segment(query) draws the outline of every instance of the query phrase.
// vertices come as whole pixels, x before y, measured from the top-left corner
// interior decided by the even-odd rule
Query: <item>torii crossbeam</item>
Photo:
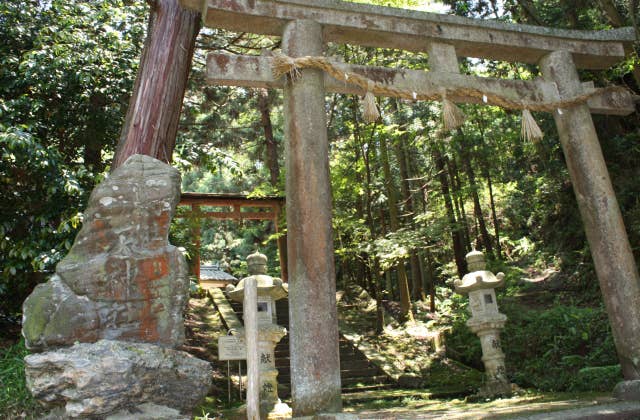
[[[430,72],[425,72],[335,64],[348,71],[364,75],[376,82],[420,93],[443,87],[454,90],[459,87],[473,88],[523,102],[550,102],[567,101],[594,89],[578,80],[577,68],[604,69],[623,59],[635,39],[631,27],[613,31],[574,31],[511,24],[328,0],[181,0],[186,7],[201,11],[207,26],[237,31],[282,36],[282,51],[290,57],[321,56],[326,42],[333,42],[428,52]],[[292,395],[294,415],[299,416],[341,411],[335,283],[331,224],[331,199],[324,97],[326,90],[345,93],[364,93],[357,89],[331,79],[316,69],[303,69],[299,80],[289,83],[271,76],[269,57],[253,57],[213,54],[208,57],[208,79],[210,83],[283,89],[286,139],[288,253],[289,259]],[[587,103],[573,104],[553,113],[590,246],[625,379],[640,379],[640,280],[590,113],[626,115],[634,111],[633,98],[627,92],[594,95]],[[459,74],[458,57],[472,57],[538,64],[544,76],[531,82],[482,78]],[[460,102],[477,102],[479,98],[462,95],[450,98]]]

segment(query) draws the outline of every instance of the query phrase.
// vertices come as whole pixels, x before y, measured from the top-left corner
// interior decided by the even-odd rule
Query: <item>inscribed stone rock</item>
[[[44,350],[72,344],[77,341],[92,342],[102,338],[154,343],[167,346],[178,346],[184,341],[183,311],[187,302],[188,286],[185,260],[179,250],[168,243],[169,225],[180,197],[180,176],[177,170],[156,159],[142,155],[134,155],[95,188],[90,198],[83,225],[69,253],[56,267],[56,274],[46,284],[38,286],[24,303],[23,331],[28,349]]]

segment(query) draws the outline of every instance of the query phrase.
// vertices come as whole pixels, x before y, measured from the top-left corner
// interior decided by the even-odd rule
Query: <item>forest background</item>
[[[512,377],[518,384],[546,389],[569,389],[581,387],[580,371],[605,388],[620,376],[595,272],[553,120],[549,114],[534,114],[545,135],[540,142],[525,142],[520,136],[520,114],[492,106],[463,105],[467,123],[446,137],[439,136],[442,104],[377,98],[382,118],[373,124],[363,122],[359,97],[335,94],[326,98],[333,197],[333,220],[338,289],[358,284],[378,300],[380,308],[402,320],[412,316],[452,327],[448,347],[458,361],[481,367],[479,346],[463,326],[467,316],[464,299],[452,295],[452,279],[466,273],[464,254],[474,248],[486,252],[491,270],[507,273],[507,285],[500,295],[500,305],[512,321],[505,334]],[[1,344],[17,341],[22,301],[68,251],[79,228],[90,191],[107,175],[131,94],[147,26],[148,4],[129,0],[64,1],[12,0],[0,2],[0,305]],[[208,86],[205,81],[205,56],[210,50],[253,55],[280,48],[280,38],[202,29],[198,39],[172,162],[183,175],[183,191],[284,195],[282,97],[279,91]],[[534,0],[476,1],[444,1],[449,14],[570,29],[603,29],[636,25],[636,3],[607,0],[538,1]],[[593,115],[636,260],[640,251],[640,157],[638,113],[626,117]],[[237,278],[246,275],[245,257],[257,247],[270,256],[270,272],[278,276],[277,248],[271,222],[217,222],[202,222],[202,260],[223,263]],[[428,70],[428,55],[400,51],[330,44],[326,54],[350,63]],[[470,59],[459,61],[462,73],[513,79],[531,79],[539,75],[537,66]],[[638,55],[632,54],[626,61],[606,71],[580,73],[582,81],[593,80],[596,86],[621,85],[639,93]],[[172,226],[172,241],[194,256],[193,220],[183,219]],[[420,0],[369,1],[368,3],[425,10],[435,6]],[[412,302],[401,302],[397,284],[408,283]]]

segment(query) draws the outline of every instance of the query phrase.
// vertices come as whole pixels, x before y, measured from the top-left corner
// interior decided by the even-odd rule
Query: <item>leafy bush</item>
[[[451,327],[445,339],[447,352],[450,357],[469,366],[479,369],[483,369],[483,365],[481,361],[482,353],[479,339],[465,324],[470,317],[468,306],[468,298],[455,294],[442,302],[439,309],[446,312]]]
[[[15,128],[5,129],[0,125],[0,188],[3,192],[3,204],[0,210],[0,313],[15,314],[20,304],[35,284],[43,279],[43,273],[52,269],[70,247],[81,220],[78,210],[86,199],[86,185],[91,174],[82,166],[74,167],[65,164],[60,154],[54,149],[42,147],[31,133]]]
[[[570,382],[568,389],[571,391],[611,391],[617,383],[623,379],[620,365],[618,365],[591,367],[586,367],[579,370],[573,381]]]
[[[502,347],[505,353],[507,369],[511,380],[523,387],[532,387],[548,391],[593,391],[611,390],[614,384],[622,378],[616,357],[616,353],[606,313],[603,307],[587,308],[564,305],[558,305],[546,310],[533,310],[514,303],[502,302],[501,309],[509,318],[501,335]],[[450,356],[470,366],[482,367],[479,339],[464,325],[469,314],[465,313],[453,319],[451,332],[447,339],[447,348]]]
[[[20,304],[33,287],[44,279],[69,248],[81,221],[80,213],[91,190],[106,167],[106,158],[113,149],[118,138],[136,73],[136,62],[143,42],[147,18],[147,5],[143,2],[123,2],[119,0],[99,0],[90,2],[46,1],[0,1],[0,90],[0,189],[2,200],[0,208],[0,314],[12,316],[18,313]]]
[[[503,309],[509,318],[503,334],[503,347],[508,360],[507,365],[517,383],[524,386],[533,386],[540,389],[558,391],[572,389],[579,371],[583,368],[612,365],[617,362],[615,349],[606,313],[603,307],[592,308],[558,305],[544,311],[526,310],[517,305],[506,305]],[[598,389],[602,385],[584,383],[584,389]]]

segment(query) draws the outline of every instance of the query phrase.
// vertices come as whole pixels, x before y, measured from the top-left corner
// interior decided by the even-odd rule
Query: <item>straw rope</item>
[[[551,102],[529,102],[512,100],[503,96],[481,91],[480,89],[470,88],[440,89],[439,91],[427,94],[419,94],[413,91],[396,88],[379,83],[356,73],[342,71],[332,64],[326,57],[318,56],[307,56],[294,58],[278,53],[274,56],[273,65],[273,73],[275,77],[280,77],[288,73],[293,81],[300,77],[299,69],[306,68],[313,68],[323,70],[335,79],[360,87],[366,92],[370,92],[377,96],[394,96],[414,101],[419,100],[431,101],[444,99],[446,95],[453,96],[466,96],[476,98],[485,103],[508,109],[512,109],[547,112],[553,112],[559,108],[566,108],[585,103],[590,98],[605,92],[626,91],[626,88],[619,86],[613,86],[597,89],[593,91],[562,100]]]

